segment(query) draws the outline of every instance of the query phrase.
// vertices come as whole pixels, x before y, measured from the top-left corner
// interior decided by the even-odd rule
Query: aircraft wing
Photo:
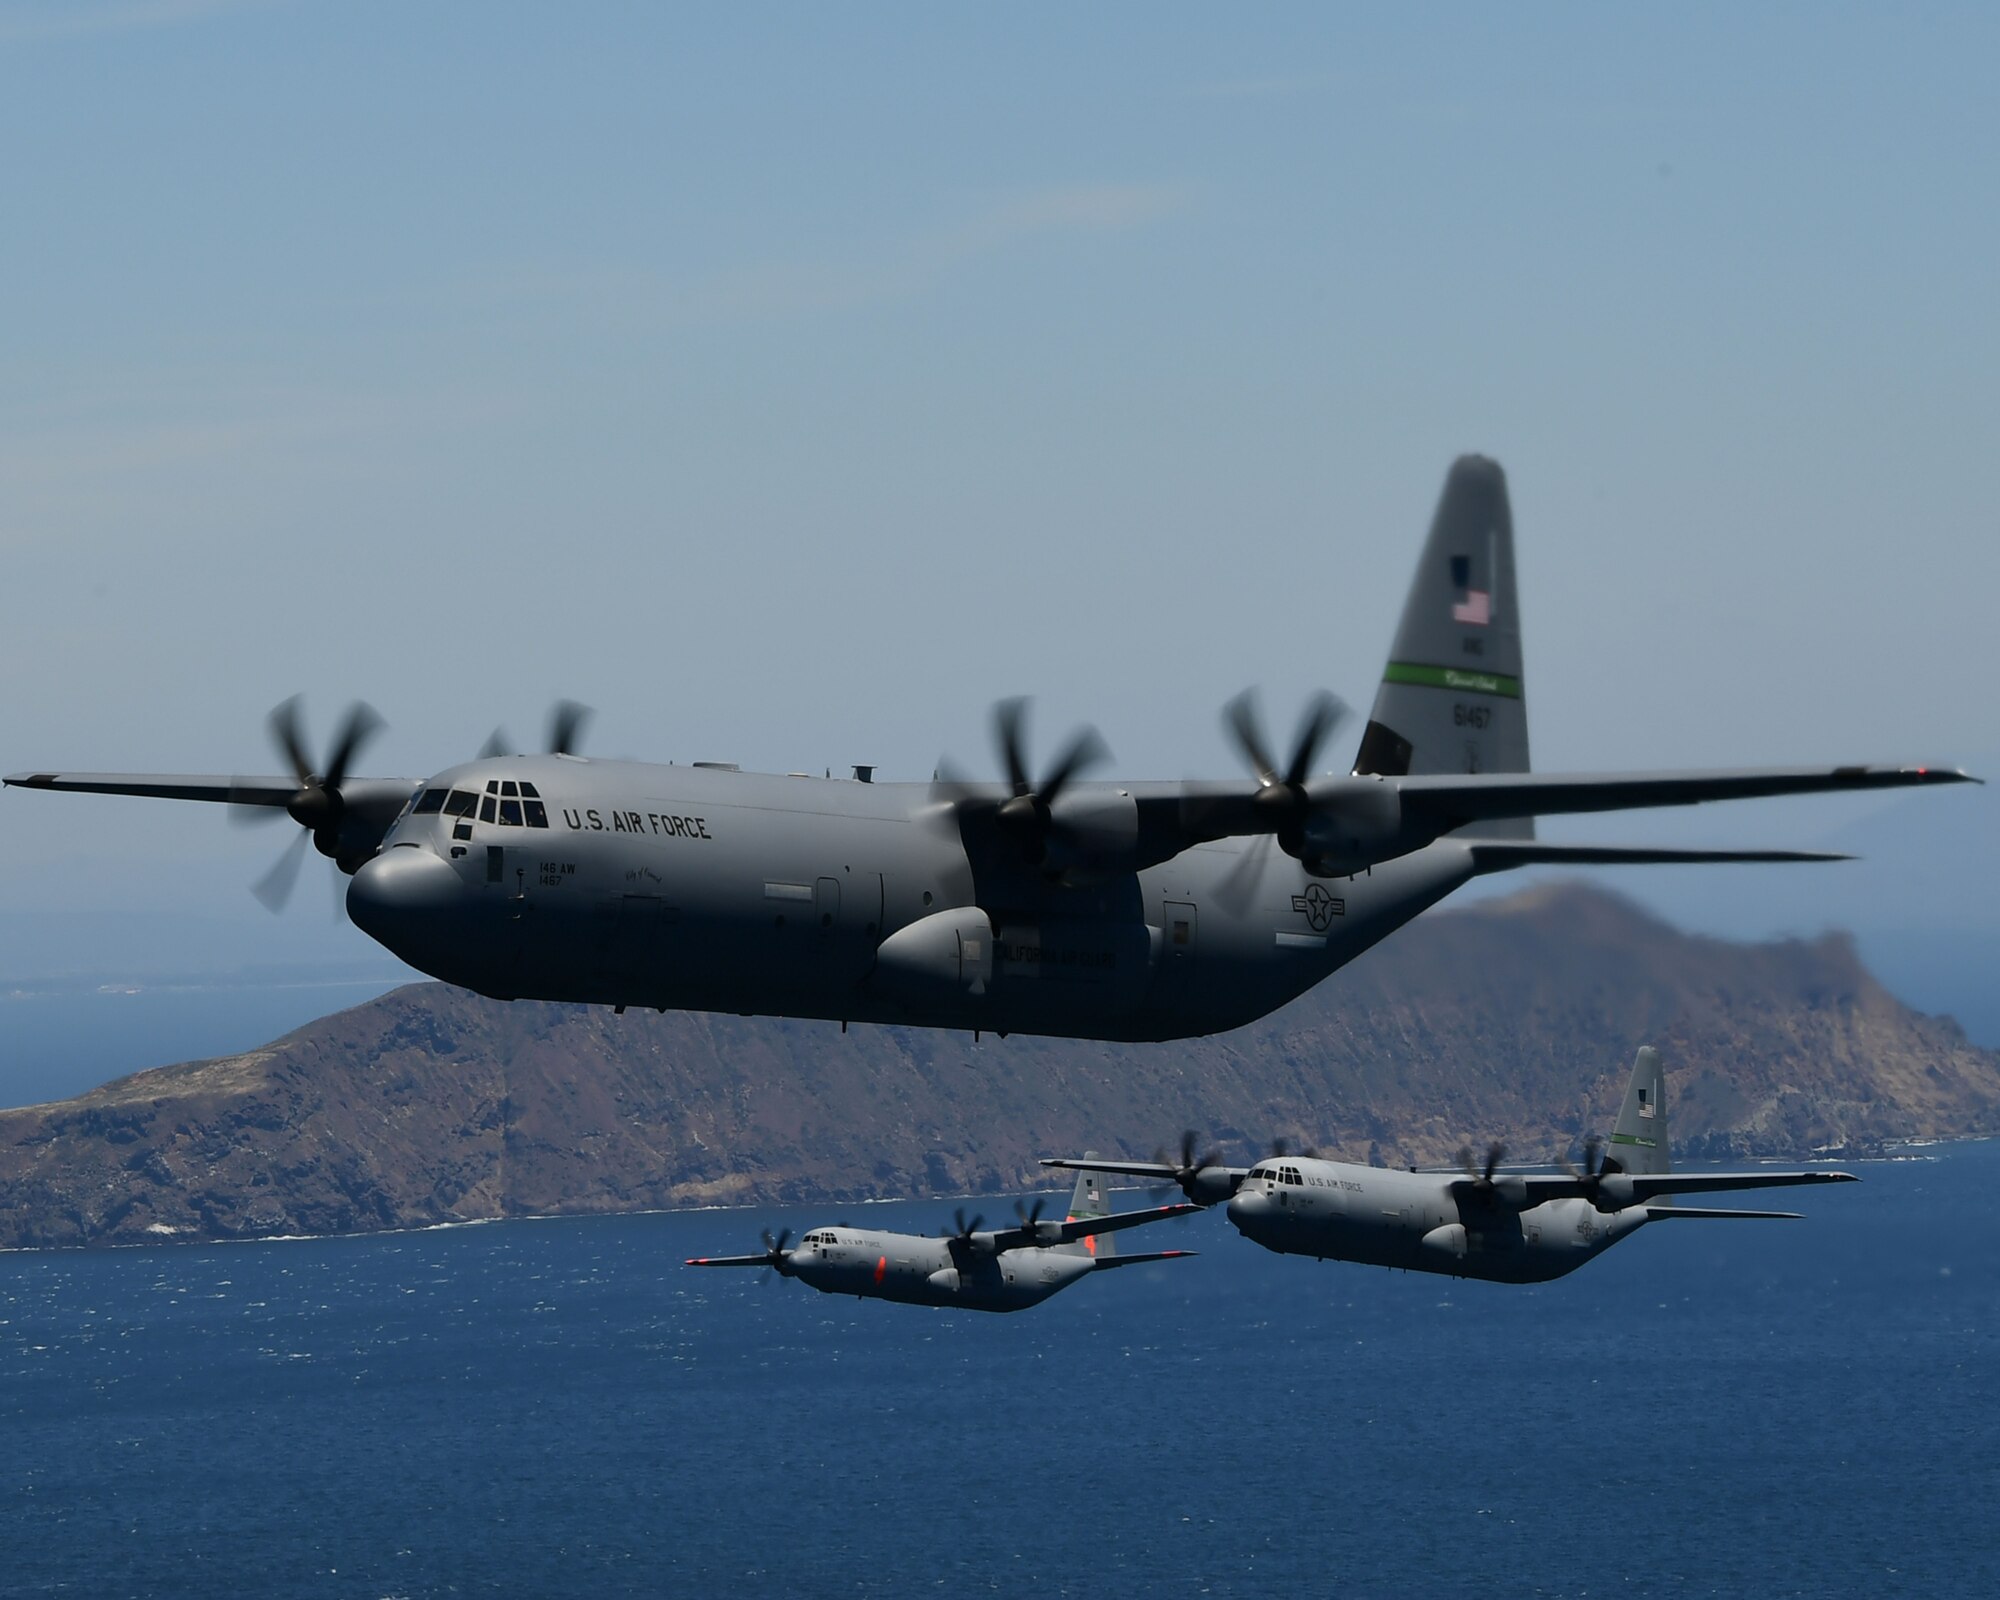
[[[1597,1179],[1578,1174],[1508,1173],[1495,1174],[1494,1182],[1501,1197],[1524,1208],[1555,1199],[1588,1197],[1595,1190],[1607,1202],[1620,1207],[1678,1195],[1859,1181],[1852,1173],[1828,1170],[1762,1170],[1738,1172],[1696,1172],[1653,1174],[1608,1173]]]
[[[299,792],[299,781],[290,777],[183,774],[144,774],[40,771],[11,774],[0,780],[4,785],[38,789],[283,807]]]
[[[1394,785],[1406,813],[1419,812],[1452,828],[1480,820],[1686,805],[1709,801],[1850,790],[1871,790],[1978,781],[1957,768],[1927,767],[1859,766],[1695,770],[1593,775],[1538,773],[1501,773],[1422,775],[1380,780]]]
[[[1185,1202],[1160,1207],[1099,1217],[1050,1222],[992,1231],[993,1249],[998,1252],[1014,1249],[1074,1242],[1083,1238],[1146,1224],[1199,1211],[1201,1207]],[[1115,1170],[1091,1163],[1096,1170]]]
[[[31,771],[7,775],[0,784],[33,789],[175,799],[283,809],[302,792],[300,780],[290,777],[263,775],[249,776],[214,774],[143,774],[92,772]],[[348,777],[341,780],[340,793],[346,812],[380,822],[385,829],[422,781],[417,779]]]
[[[1682,1207],[1664,1203],[1647,1205],[1648,1219],[1657,1220],[1676,1218],[1695,1219],[1762,1219],[1803,1220],[1802,1214],[1790,1212]]]
[[[1141,1178],[1164,1185],[1176,1185],[1180,1168],[1171,1164],[1156,1162],[1123,1162],[1092,1157],[1085,1159],[1063,1158],[1042,1158],[1040,1164],[1046,1167],[1098,1171]],[[1239,1182],[1250,1169],[1211,1165],[1200,1168],[1200,1172],[1226,1174],[1233,1184]]]

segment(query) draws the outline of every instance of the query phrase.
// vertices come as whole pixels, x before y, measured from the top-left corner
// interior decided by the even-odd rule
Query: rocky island
[[[1746,944],[1685,935],[1598,889],[1557,884],[1460,910],[1432,913],[1277,1014],[1228,1035],[1152,1046],[992,1037],[686,1013],[644,1014],[570,1005],[494,1002],[438,984],[414,984],[238,1056],[146,1070],[64,1102],[0,1112],[0,1247],[76,1246],[364,1231],[513,1216],[1001,1191],[1043,1185],[1037,1157],[1093,1149],[1145,1158],[1191,1126],[1241,1160],[1280,1138],[1351,1160],[1434,1163],[1499,1138],[1517,1161],[1548,1159],[1609,1124],[1636,1044],[1655,1043],[1668,1059],[1676,1147],[1684,1156],[1803,1156],[1833,1147],[1852,1154],[1899,1140],[2000,1134],[2000,1054],[1973,1048],[1953,1022],[1910,1012],[1868,975],[1845,936]]]

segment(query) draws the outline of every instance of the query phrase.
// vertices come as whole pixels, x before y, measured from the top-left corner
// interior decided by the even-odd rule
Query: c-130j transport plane
[[[292,775],[263,778],[34,771],[4,780],[28,788],[203,800],[286,811],[352,880],[345,901],[353,922],[415,968],[486,995],[1143,1041],[1236,1028],[1286,1003],[1474,877],[1529,864],[1829,860],[1809,852],[1550,844],[1534,838],[1533,817],[1787,794],[1963,781],[1960,771],[1854,765],[1598,775],[1531,775],[1509,498],[1498,464],[1469,455],[1452,466],[1350,774],[1314,776],[1317,753],[1342,713],[1331,695],[1310,704],[1282,769],[1245,694],[1226,714],[1254,781],[1079,783],[1103,747],[1087,729],[1036,780],[1024,752],[1022,701],[1002,704],[995,717],[1006,782],[883,783],[687,766],[584,759],[570,752],[576,720],[561,714],[547,755],[490,754],[420,782],[347,776],[375,717],[356,706],[323,768],[314,769],[290,702],[271,717]]]
[[[793,1246],[788,1229],[774,1239],[766,1229],[762,1254],[691,1258],[686,1265],[706,1267],[767,1267],[823,1292],[928,1306],[1004,1313],[1030,1308],[1092,1273],[1118,1267],[1193,1257],[1195,1251],[1171,1250],[1131,1255],[1118,1255],[1111,1236],[1118,1231],[1196,1212],[1199,1206],[1181,1203],[1121,1214],[1110,1213],[1099,1173],[1086,1169],[1080,1173],[1065,1220],[1042,1220],[1040,1198],[1031,1210],[1018,1208],[1019,1226],[987,1231],[978,1216],[968,1220],[960,1209],[955,1232],[934,1238],[842,1225],[811,1229]]]
[[[1194,1135],[1185,1137],[1179,1163],[1047,1159],[1041,1164],[1175,1184],[1197,1205],[1224,1204],[1230,1221],[1244,1236],[1274,1252],[1510,1283],[1542,1282],[1565,1276],[1648,1222],[1671,1219],[1798,1220],[1799,1213],[1692,1208],[1675,1204],[1674,1196],[1856,1181],[1848,1172],[1816,1170],[1673,1173],[1671,1165],[1664,1075],[1657,1050],[1640,1047],[1611,1140],[1601,1162],[1597,1140],[1586,1142],[1584,1169],[1554,1173],[1498,1171],[1502,1147],[1490,1146],[1482,1168],[1462,1151],[1460,1174],[1385,1168],[1279,1153],[1245,1169],[1194,1155]]]

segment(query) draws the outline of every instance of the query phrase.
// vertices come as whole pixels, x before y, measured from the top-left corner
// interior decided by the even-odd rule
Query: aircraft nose
[[[401,956],[411,943],[436,929],[460,904],[463,890],[460,878],[450,865],[428,850],[420,847],[394,847],[365,862],[355,873],[346,892],[346,910],[356,926]]]
[[[1268,1217],[1270,1209],[1268,1198],[1262,1192],[1240,1191],[1227,1202],[1226,1213],[1232,1224],[1245,1234],[1252,1234],[1260,1223]]]

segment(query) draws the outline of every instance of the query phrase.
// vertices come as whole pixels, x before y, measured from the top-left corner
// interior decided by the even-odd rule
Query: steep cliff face
[[[1041,1155],[1096,1149],[1145,1157],[1192,1125],[1244,1157],[1278,1137],[1356,1160],[1436,1162],[1497,1137],[1521,1160],[1548,1157],[1612,1118],[1634,1046],[1651,1041],[1667,1056],[1675,1145],[1682,1153],[1801,1155],[1815,1147],[2000,1132],[2000,1055],[1971,1048],[1953,1023],[1911,1014],[1871,979],[1844,937],[1748,946],[1683,935],[1602,892],[1566,885],[1425,919],[1270,1019],[1219,1038],[1148,1047],[967,1035],[689,1014],[656,1015],[483,999],[438,985],[416,985],[322,1020],[246,1055],[145,1071],[69,1101],[0,1113],[0,1245],[52,1245],[352,1231],[501,1216],[957,1192],[1027,1184]]]

